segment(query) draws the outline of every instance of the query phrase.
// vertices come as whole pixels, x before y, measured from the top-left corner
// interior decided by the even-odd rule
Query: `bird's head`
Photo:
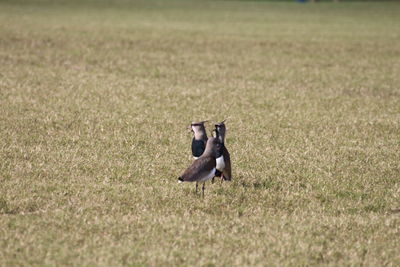
[[[206,132],[204,123],[208,121],[201,121],[199,122],[192,122],[188,128],[189,128],[191,132],[192,132],[196,135],[205,135],[206,137]]]

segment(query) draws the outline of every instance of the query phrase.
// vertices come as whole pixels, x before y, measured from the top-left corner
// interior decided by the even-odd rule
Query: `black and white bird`
[[[216,124],[215,125],[215,129],[216,137],[221,145],[219,148],[217,155],[216,164],[216,172],[215,176],[217,177],[221,177],[221,179],[230,181],[232,179],[230,155],[227,149],[224,144],[225,140],[226,129],[225,124],[225,120],[221,122]]]
[[[203,183],[202,188],[202,194],[204,197],[205,183],[206,181],[211,179],[215,176],[216,168],[216,158],[217,154],[221,147],[221,144],[217,138],[212,137],[208,139],[208,140],[203,154],[197,159],[192,162],[192,163],[183,173],[178,179],[179,182],[196,182],[196,194],[198,190],[198,183],[201,182]]]
[[[193,158],[196,159],[200,157],[203,153],[205,151],[206,143],[208,139],[204,123],[208,121],[202,121],[200,122],[192,122],[190,126],[192,131],[194,135],[193,137],[191,146]]]

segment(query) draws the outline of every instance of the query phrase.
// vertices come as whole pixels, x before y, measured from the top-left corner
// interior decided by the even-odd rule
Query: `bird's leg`
[[[214,178],[216,177],[213,177],[212,180],[212,185],[214,182]]]
[[[202,191],[202,196],[204,197],[205,186],[205,182],[203,182]]]
[[[196,182],[196,195],[198,191],[198,182]]]
[[[222,172],[221,177],[221,185],[223,183],[224,179],[224,174]]]

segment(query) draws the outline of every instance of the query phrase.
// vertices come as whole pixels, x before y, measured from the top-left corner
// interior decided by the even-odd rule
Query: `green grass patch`
[[[5,266],[24,265],[132,265],[137,266],[184,265],[230,266],[279,265],[399,265],[400,193],[400,34],[399,5],[395,2],[299,4],[294,2],[198,1],[0,1],[0,264]],[[227,117],[227,146],[232,154],[233,182],[206,184],[205,198],[195,194],[194,184],[177,184],[177,177],[191,162],[189,134],[185,127],[193,120],[221,120]]]

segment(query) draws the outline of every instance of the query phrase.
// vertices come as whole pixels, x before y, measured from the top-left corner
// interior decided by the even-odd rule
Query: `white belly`
[[[225,166],[225,164],[223,156],[222,156],[216,159],[216,169],[222,172],[224,170]]]
[[[214,167],[210,172],[210,173],[198,180],[200,182],[204,182],[214,177],[216,169]]]

